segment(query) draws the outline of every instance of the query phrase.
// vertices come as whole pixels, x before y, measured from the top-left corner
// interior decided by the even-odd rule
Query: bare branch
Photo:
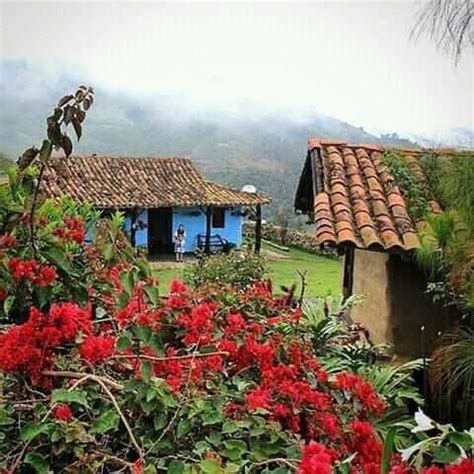
[[[435,41],[438,48],[448,54],[453,56],[455,63],[457,64],[464,50],[474,46],[474,33],[471,20],[474,14],[474,5],[471,0],[431,0],[420,8],[416,21],[411,33],[411,38],[417,39],[426,34]]]

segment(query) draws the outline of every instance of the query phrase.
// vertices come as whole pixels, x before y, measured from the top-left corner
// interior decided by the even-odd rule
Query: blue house
[[[193,252],[199,247],[209,251],[211,247],[227,242],[240,247],[242,240],[242,230],[245,208],[255,208],[257,216],[261,215],[261,205],[270,202],[270,197],[259,193],[235,190],[229,187],[206,181],[195,167],[191,159],[186,158],[118,157],[90,155],[70,157],[66,160],[51,160],[46,171],[43,185],[45,194],[52,198],[66,194],[81,202],[88,202],[105,211],[118,210],[123,211],[126,217],[125,230],[130,236],[132,245],[145,248],[150,255],[173,253],[173,235],[181,223],[186,229],[185,252]]]

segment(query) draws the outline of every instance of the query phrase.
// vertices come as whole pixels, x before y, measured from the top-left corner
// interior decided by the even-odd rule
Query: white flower
[[[413,454],[419,450],[423,444],[423,440],[410,447],[399,451],[401,455],[403,461],[407,461],[411,458]]]
[[[436,427],[435,422],[426,415],[424,413],[421,409],[422,408],[418,408],[418,410],[415,414],[415,421],[417,426],[410,431],[413,433],[421,432],[425,431],[428,431]]]

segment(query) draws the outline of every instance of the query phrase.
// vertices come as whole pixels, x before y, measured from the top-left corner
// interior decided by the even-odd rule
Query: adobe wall
[[[391,308],[388,286],[388,278],[389,280],[388,267],[389,255],[385,253],[360,250],[355,249],[354,254],[353,285],[352,294],[364,296],[364,302],[360,305],[352,308],[350,316],[353,320],[362,324],[369,329],[371,338],[374,343],[385,343],[391,340],[390,314]]]
[[[354,258],[354,280],[353,293],[365,295],[365,302],[351,312],[351,316],[354,320],[363,324],[369,329],[373,341],[377,343],[393,343],[396,354],[400,356],[419,356],[430,353],[439,331],[442,331],[454,322],[456,315],[447,308],[432,303],[430,296],[425,294],[426,282],[422,272],[410,261],[403,261],[400,256],[383,253],[360,250],[356,250]]]

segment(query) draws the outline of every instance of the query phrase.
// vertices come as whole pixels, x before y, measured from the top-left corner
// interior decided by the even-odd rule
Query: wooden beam
[[[355,249],[353,245],[348,245],[345,249],[344,257],[344,261],[343,290],[343,299],[345,300],[350,297],[353,293],[354,269],[354,259]]]
[[[130,235],[130,239],[132,247],[136,247],[136,230],[137,232],[136,226],[138,214],[136,209],[132,209],[131,212],[131,222]]]
[[[205,254],[209,256],[211,252],[210,249],[211,226],[212,218],[212,206],[207,206],[206,211],[206,228],[205,249]]]
[[[255,238],[255,252],[258,256],[260,254],[262,237],[262,219],[261,204],[256,205],[256,217]]]

